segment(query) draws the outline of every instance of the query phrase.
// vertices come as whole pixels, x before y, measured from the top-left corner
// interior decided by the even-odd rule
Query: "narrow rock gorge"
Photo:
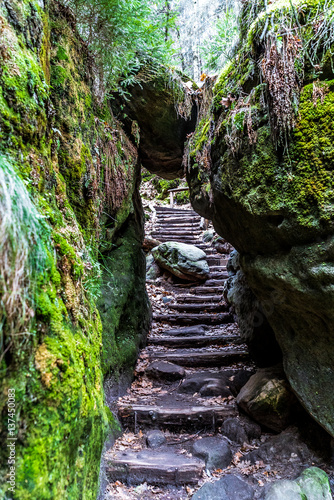
[[[153,499],[242,499],[329,500],[334,482],[331,441],[334,436],[333,252],[334,72],[334,12],[331,0],[215,1],[141,2],[30,0],[0,1],[0,435],[0,497],[9,500],[148,498]],[[207,73],[199,48],[212,40],[213,22],[229,10],[238,18],[239,41],[235,37],[218,76]],[[173,59],[184,62],[171,68],[161,55],[164,43],[169,51],[173,38],[179,45]],[[166,207],[170,189],[176,200],[182,207]],[[121,42],[116,46],[108,43],[117,37]],[[142,13],[149,17],[141,26]],[[163,477],[156,480],[157,466]]]

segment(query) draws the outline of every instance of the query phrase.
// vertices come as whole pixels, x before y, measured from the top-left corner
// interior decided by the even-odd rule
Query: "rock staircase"
[[[139,449],[120,450],[112,449],[107,454],[107,474],[110,481],[123,481],[131,485],[143,483],[174,486],[190,484],[197,484],[207,466],[204,453],[194,457],[192,446],[199,440],[209,436],[216,440],[218,430],[227,418],[239,416],[233,395],[244,384],[251,372],[247,369],[248,353],[241,341],[228,306],[222,296],[224,283],[227,277],[226,260],[209,244],[201,241],[200,217],[194,211],[157,207],[157,222],[151,236],[161,242],[174,241],[191,244],[203,249],[207,255],[211,274],[209,279],[202,283],[175,283],[166,288],[165,312],[153,311],[153,325],[147,348],[141,353],[137,378],[130,393],[118,401],[118,415],[124,429],[135,434],[140,442]],[[156,438],[150,442],[150,435]]]

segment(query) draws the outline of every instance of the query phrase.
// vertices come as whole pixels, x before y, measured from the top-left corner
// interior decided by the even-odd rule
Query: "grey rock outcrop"
[[[166,242],[153,249],[152,253],[157,264],[165,269],[166,269],[179,278],[191,281],[195,279],[202,280],[209,278],[209,267],[206,258],[206,254],[200,249],[193,245],[188,245],[183,243],[173,242]]]

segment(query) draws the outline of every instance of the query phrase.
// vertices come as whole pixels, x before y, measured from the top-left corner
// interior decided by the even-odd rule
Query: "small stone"
[[[206,483],[193,495],[192,500],[253,500],[254,496],[254,490],[252,486],[248,484],[245,480],[235,475],[227,475],[213,483]],[[283,500],[283,498],[279,499]]]
[[[243,416],[242,420],[242,424],[248,438],[250,442],[254,439],[260,439],[262,433],[260,425],[248,418]]]
[[[166,441],[166,439],[164,433],[158,430],[151,430],[147,432],[146,437],[146,441],[149,448],[156,448],[162,446]]]
[[[270,464],[281,463],[285,461],[289,461],[293,454],[299,462],[303,463],[311,460],[311,453],[307,446],[299,437],[297,428],[289,428],[288,430],[276,436],[274,436],[269,439],[257,449],[244,456],[244,460],[255,464],[258,461],[262,461]]]
[[[164,331],[162,334],[168,336],[185,336],[183,337],[192,336],[196,336],[205,335],[205,333],[208,329],[208,325],[198,325],[194,326],[188,327],[175,328]]]
[[[190,394],[199,393],[203,396],[220,396],[227,397],[231,394],[227,386],[227,378],[225,374],[221,374],[206,372],[200,372],[186,378],[181,385],[178,391],[182,393]]]
[[[253,374],[254,376],[254,371],[242,370],[240,370],[234,374],[230,379],[229,383],[229,387],[231,391],[234,396],[237,396],[242,388],[248,381]]]
[[[221,429],[221,433],[235,443],[242,444],[249,441],[246,433],[240,421],[236,418],[229,418],[224,421]]]
[[[199,392],[200,396],[205,397],[228,397],[232,395],[224,380],[214,379],[213,379],[203,385]]]
[[[164,361],[156,361],[149,365],[146,372],[149,376],[158,380],[174,381],[179,380],[185,377],[185,372],[184,368],[172,363]]]
[[[207,470],[214,470],[218,468],[224,469],[231,463],[232,457],[232,453],[230,447],[225,439],[219,436],[213,437],[207,437],[196,441],[193,446],[193,455],[204,460],[205,460]]]

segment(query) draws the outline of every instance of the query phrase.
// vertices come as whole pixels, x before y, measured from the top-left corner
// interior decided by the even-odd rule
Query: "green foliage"
[[[233,49],[238,39],[238,16],[236,10],[227,6],[222,18],[218,19],[215,29],[213,29],[215,33],[205,46],[201,47],[202,56],[205,62],[205,65],[208,70],[217,71],[221,69],[227,61],[231,60],[233,56]]]
[[[157,198],[161,200],[163,200],[169,197],[169,195],[168,190],[173,189],[179,187],[180,182],[178,179],[172,180],[167,180],[157,177],[156,176],[153,180],[153,184],[159,194],[158,194]]]
[[[50,231],[42,216],[38,212],[28,193],[27,188],[16,172],[10,160],[2,154],[0,160],[0,290],[1,294],[0,311],[0,362],[4,354],[14,348],[17,355],[31,334],[36,288],[39,278],[48,262],[46,239],[48,238]]]
[[[77,20],[80,33],[87,43],[102,74],[110,90],[115,90],[120,86],[125,87],[138,81],[137,76],[141,69],[149,64],[151,66],[158,63],[170,63],[173,53],[171,40],[169,36],[169,31],[174,25],[175,15],[169,7],[169,2],[165,0],[68,0],[64,3],[73,9]]]

